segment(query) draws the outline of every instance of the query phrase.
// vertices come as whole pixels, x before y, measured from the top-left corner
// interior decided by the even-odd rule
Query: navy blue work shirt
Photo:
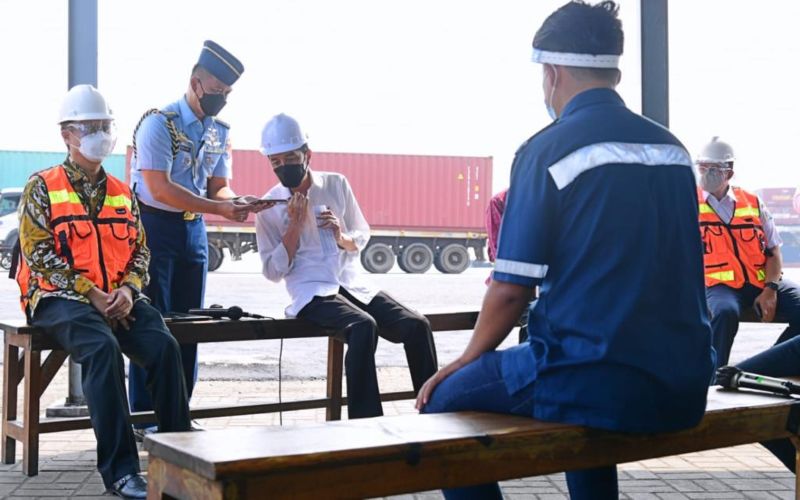
[[[534,418],[630,432],[670,431],[695,426],[703,416],[712,368],[711,334],[707,314],[695,181],[690,156],[680,142],[665,128],[628,110],[619,95],[611,89],[592,89],[574,96],[558,120],[524,143],[515,156],[493,280],[531,287],[540,285],[540,295],[529,315],[529,342],[506,353],[502,367],[508,390],[512,394],[534,382]]]

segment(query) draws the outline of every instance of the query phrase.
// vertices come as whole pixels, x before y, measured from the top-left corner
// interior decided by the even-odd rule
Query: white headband
[[[620,55],[604,54],[597,55],[574,53],[547,51],[534,48],[531,60],[534,62],[576,67],[597,68],[619,68]]]

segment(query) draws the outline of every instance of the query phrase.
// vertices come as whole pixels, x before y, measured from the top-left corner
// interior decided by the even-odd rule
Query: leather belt
[[[188,221],[193,221],[202,217],[202,214],[188,211],[169,211],[150,206],[144,203],[139,199],[137,199],[142,212],[160,215],[161,216],[176,220]]]

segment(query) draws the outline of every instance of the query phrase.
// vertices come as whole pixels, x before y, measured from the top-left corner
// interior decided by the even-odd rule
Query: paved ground
[[[756,499],[793,498],[794,477],[757,444],[620,465],[620,485],[623,499],[709,499],[749,498]],[[14,465],[0,465],[0,496],[4,498],[99,498],[104,490],[95,468],[94,437],[90,430],[45,435],[41,437],[41,473],[32,479],[22,476],[19,461]],[[201,352],[201,377],[193,403],[198,406],[224,403],[277,401],[277,369],[279,342],[270,341],[203,345]],[[406,275],[396,270],[386,275],[372,276],[377,285],[421,311],[478,309],[484,289],[485,269],[471,269],[461,275],[449,276],[430,271],[427,275]],[[224,264],[220,271],[210,274],[207,293],[208,303],[237,304],[248,310],[279,317],[288,300],[282,287],[266,282],[257,272],[257,261],[251,256],[243,261]],[[282,400],[324,396],[325,342],[297,340],[285,343],[282,362]],[[563,475],[558,475],[512,481],[502,484],[506,498],[567,498]],[[402,349],[384,342],[378,348],[379,377],[382,391],[409,389],[410,385]],[[770,345],[780,332],[780,326],[749,326],[742,331],[732,354],[732,360],[741,359]],[[207,428],[256,425],[280,425],[278,414],[211,419],[200,422]],[[436,340],[441,362],[447,362],[460,352],[466,339],[464,331],[437,335]],[[1,280],[0,285],[0,315],[8,317],[16,315],[15,292],[11,280]],[[62,370],[43,397],[42,407],[60,403],[67,392],[66,370]],[[283,425],[303,425],[324,420],[323,409],[283,414]],[[410,400],[385,404],[386,414],[401,414],[414,412]],[[441,498],[437,491],[395,498]],[[141,454],[142,464],[146,469],[146,457]]]

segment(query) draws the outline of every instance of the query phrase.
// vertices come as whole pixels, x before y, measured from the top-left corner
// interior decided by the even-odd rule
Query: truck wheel
[[[412,243],[404,249],[399,258],[400,266],[406,273],[424,273],[430,268],[433,262],[433,252],[430,247],[422,243]]]
[[[386,273],[394,266],[395,260],[395,256],[390,246],[383,243],[375,243],[370,245],[361,253],[361,262],[363,267],[370,273]]]
[[[208,242],[208,271],[211,272],[216,271],[221,265],[223,261],[224,257],[222,249],[214,243]]]
[[[469,253],[467,248],[460,244],[454,243],[446,246],[438,252],[434,260],[434,264],[437,270],[443,273],[452,274],[456,274],[461,273],[469,267],[470,263]]]

